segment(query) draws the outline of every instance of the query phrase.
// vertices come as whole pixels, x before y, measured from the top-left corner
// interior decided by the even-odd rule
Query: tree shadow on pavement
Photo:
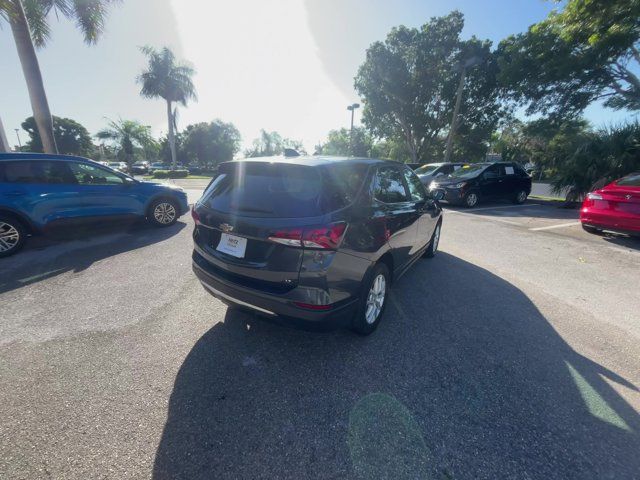
[[[433,261],[422,261],[395,284],[384,320],[376,334],[363,338],[346,331],[319,334],[280,327],[238,310],[228,309],[224,323],[218,323],[197,341],[181,366],[170,398],[167,421],[156,453],[154,479],[245,478],[312,478],[469,479],[524,478],[549,479],[638,478],[640,467],[640,416],[611,385],[637,392],[634,384],[577,353],[563,340],[524,293],[496,275],[453,256],[440,252]]]
[[[24,249],[13,256],[0,260],[2,271],[0,278],[0,294],[71,271],[80,272],[100,260],[125,252],[130,251],[163,241],[179,233],[187,225],[179,220],[176,224],[165,228],[156,228],[144,222],[134,222],[68,229],[51,232],[47,235],[31,237]]]

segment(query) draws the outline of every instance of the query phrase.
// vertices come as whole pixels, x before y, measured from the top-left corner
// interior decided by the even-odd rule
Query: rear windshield
[[[244,216],[285,218],[319,216],[346,207],[354,201],[363,183],[367,169],[366,165],[351,164],[320,166],[316,167],[276,163],[260,163],[239,162],[220,165],[220,175],[209,185],[201,202],[216,211]]]
[[[640,173],[634,173],[623,178],[616,182],[618,184],[616,185],[625,186],[631,186],[640,187]]]

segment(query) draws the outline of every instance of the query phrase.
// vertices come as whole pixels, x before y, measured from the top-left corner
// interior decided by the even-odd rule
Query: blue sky
[[[545,17],[557,4],[540,0],[460,1],[428,0],[250,0],[234,1],[188,0],[125,0],[110,14],[104,35],[97,45],[88,47],[70,23],[52,18],[52,38],[50,44],[38,53],[52,112],[56,115],[73,118],[84,124],[93,134],[106,124],[105,117],[134,119],[151,126],[156,136],[167,131],[163,102],[141,99],[134,79],[144,66],[144,58],[137,48],[142,45],[171,46],[178,56],[190,60],[198,72],[195,78],[199,101],[180,111],[179,126],[219,118],[237,124],[246,146],[257,136],[260,128],[279,131],[282,135],[302,140],[309,149],[324,138],[328,130],[348,125],[349,119],[345,106],[359,99],[352,88],[353,78],[368,46],[374,41],[383,39],[391,27],[401,24],[419,26],[433,16],[443,15],[454,9],[463,11],[466,21],[464,35],[491,39],[496,43],[507,35],[519,32]],[[10,30],[5,23],[0,30],[0,114],[10,141],[15,142],[15,129],[30,113],[30,104]],[[597,125],[619,122],[629,115],[592,105],[586,112],[587,118]]]

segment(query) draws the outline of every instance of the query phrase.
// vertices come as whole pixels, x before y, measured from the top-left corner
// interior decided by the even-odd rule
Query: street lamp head
[[[347,110],[352,111],[353,111],[361,106],[360,105],[359,103],[353,103],[347,107]]]

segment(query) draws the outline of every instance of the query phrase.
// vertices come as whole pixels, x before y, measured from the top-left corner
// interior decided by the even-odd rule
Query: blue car
[[[90,160],[75,156],[29,153],[0,153],[0,258],[17,252],[24,245],[27,235],[44,233],[56,226],[71,226],[89,222],[117,221],[134,218],[146,218],[153,226],[164,227],[173,225],[179,217],[189,211],[186,193],[179,187],[149,182],[142,182]]]

